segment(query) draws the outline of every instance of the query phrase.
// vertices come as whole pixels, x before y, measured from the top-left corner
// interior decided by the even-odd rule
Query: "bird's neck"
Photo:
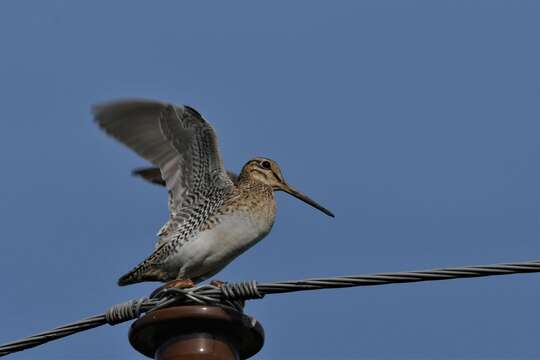
[[[272,187],[264,182],[256,178],[249,173],[242,172],[239,176],[237,184],[237,187],[241,190],[273,192]]]

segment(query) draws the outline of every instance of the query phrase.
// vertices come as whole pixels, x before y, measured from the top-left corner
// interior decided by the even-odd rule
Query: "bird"
[[[131,100],[120,100],[94,105],[92,111],[95,122],[106,133],[151,163],[153,167],[133,170],[133,174],[151,182],[167,187],[169,215],[167,221],[158,232],[156,244],[152,253],[118,280],[119,286],[148,281],[164,282],[166,287],[188,288],[214,276],[240,255],[269,234],[275,221],[276,205],[274,192],[283,191],[301,200],[329,216],[334,217],[333,213],[287,183],[278,164],[267,157],[256,157],[246,162],[238,175],[226,170],[218,146],[218,140],[214,129],[196,109],[186,105],[180,105],[150,100],[135,99]]]

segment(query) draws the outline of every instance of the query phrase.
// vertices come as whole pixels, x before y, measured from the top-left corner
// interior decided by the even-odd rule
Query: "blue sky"
[[[261,154],[277,160],[289,182],[335,212],[333,220],[293,198],[278,194],[278,218],[271,234],[218,275],[218,279],[272,281],[327,276],[540,259],[540,7],[537,1],[489,1],[303,1],[241,2],[47,1],[3,1],[0,5],[0,159],[3,169],[0,181],[0,215],[3,239],[0,243],[0,307],[4,309],[0,343],[104,311],[109,305],[148,294],[156,284],[116,287],[116,279],[152,251],[154,235],[167,217],[166,192],[129,176],[130,169],[146,163],[102,133],[92,124],[89,107],[96,102],[129,97],[141,97],[190,104],[215,125],[227,167],[236,171],[250,158]],[[266,345],[256,359],[527,359],[540,358],[540,275],[526,275],[324,291],[271,296],[247,305],[247,312],[259,319],[266,330]],[[100,328],[12,356],[16,359],[141,359],[127,342],[128,324]]]

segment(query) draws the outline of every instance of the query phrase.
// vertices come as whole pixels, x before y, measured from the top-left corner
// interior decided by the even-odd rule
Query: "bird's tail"
[[[117,282],[119,286],[123,286],[141,282],[146,281],[166,281],[166,273],[159,269],[155,266],[149,263],[148,259],[138,265],[130,271],[119,278]]]

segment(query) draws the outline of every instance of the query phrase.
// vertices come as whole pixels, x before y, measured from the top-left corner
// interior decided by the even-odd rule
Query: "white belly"
[[[185,243],[174,257],[173,261],[180,266],[179,274],[181,278],[188,278],[197,282],[212,276],[223,268],[235,258],[266,236],[272,227],[274,219],[273,218],[253,216],[255,214],[241,213],[226,214],[221,218],[221,222],[211,229],[201,232],[193,239]]]

